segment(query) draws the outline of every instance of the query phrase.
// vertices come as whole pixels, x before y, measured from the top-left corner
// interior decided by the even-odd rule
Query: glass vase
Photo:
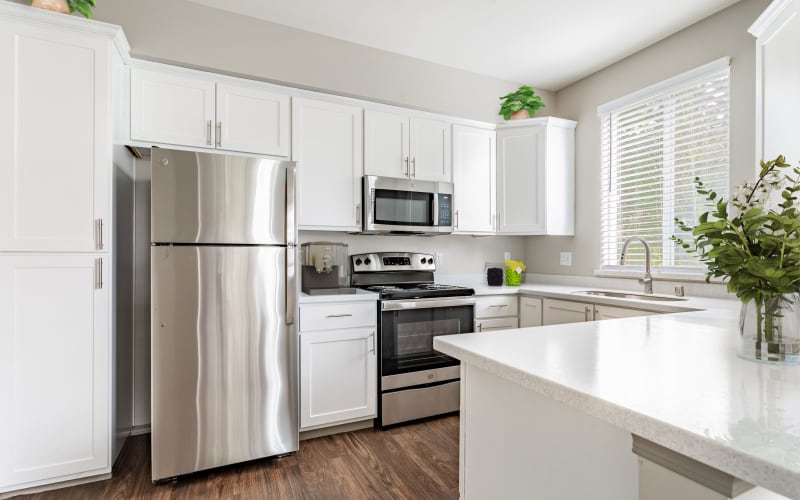
[[[751,360],[789,364],[800,364],[800,294],[776,294],[755,299],[742,304],[740,313],[738,355],[743,358]]]

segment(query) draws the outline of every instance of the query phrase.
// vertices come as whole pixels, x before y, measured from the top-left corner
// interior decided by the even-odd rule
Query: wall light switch
[[[436,252],[435,255],[435,259],[436,265],[442,265],[443,263],[443,253],[441,252]]]
[[[560,265],[563,266],[571,266],[572,264],[572,253],[570,252],[560,252]]]
[[[504,254],[504,260],[510,260],[511,258],[511,252],[509,251],[505,251]]]

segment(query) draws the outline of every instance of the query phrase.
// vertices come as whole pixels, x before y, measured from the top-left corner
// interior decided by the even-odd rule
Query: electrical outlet
[[[444,260],[442,252],[436,252],[435,255],[435,261],[437,266],[443,264],[443,260]]]
[[[504,254],[504,260],[510,260],[511,258],[511,252],[509,251],[505,251]]]
[[[563,266],[571,266],[572,264],[572,253],[570,252],[560,252],[560,265]]]

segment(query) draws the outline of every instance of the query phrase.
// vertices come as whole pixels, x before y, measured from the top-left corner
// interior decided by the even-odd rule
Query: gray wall
[[[519,83],[505,81],[343,41],[256,19],[225,12],[182,0],[102,0],[94,11],[97,19],[122,26],[131,45],[133,56],[214,70],[218,72],[239,74],[300,87],[320,90],[473,119],[494,122],[498,120],[499,96],[517,88]],[[538,113],[542,115],[555,114],[556,107],[553,92],[540,91],[547,105]]]
[[[576,224],[574,237],[528,237],[526,244],[526,262],[530,273],[590,275],[600,266],[600,124],[597,106],[724,56],[731,56],[731,119],[730,130],[731,184],[737,185],[755,174],[755,40],[746,30],[769,4],[769,0],[745,0],[566,88],[557,93],[558,113],[560,117],[579,121],[576,133]],[[559,267],[559,251],[572,251],[573,267]]]

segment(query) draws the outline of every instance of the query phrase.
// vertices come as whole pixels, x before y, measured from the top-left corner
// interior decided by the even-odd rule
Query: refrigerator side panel
[[[292,452],[298,450],[298,430],[295,334],[286,323],[285,311],[286,247],[223,247],[157,246],[151,248],[153,308],[152,313],[152,471],[155,480],[233,463]]]
[[[286,169],[291,163],[265,159],[209,153],[201,153],[154,148],[152,152],[152,208],[151,241],[159,243],[285,245],[287,241],[286,192]]]

